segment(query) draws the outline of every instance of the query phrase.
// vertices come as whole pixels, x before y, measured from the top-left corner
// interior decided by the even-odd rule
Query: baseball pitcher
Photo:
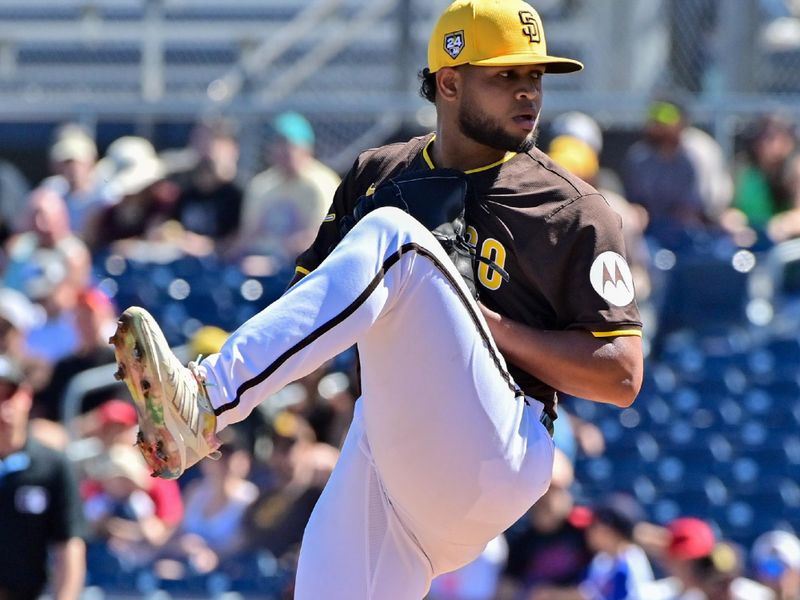
[[[296,280],[282,297],[236,330],[220,352],[185,368],[170,351],[156,323],[142,308],[127,309],[113,338],[121,372],[136,401],[140,423],[139,446],[157,476],[173,478],[204,457],[218,454],[217,431],[246,417],[258,403],[355,343],[359,349],[362,394],[338,463],[307,525],[299,559],[295,596],[300,600],[420,600],[436,575],[461,567],[479,555],[486,544],[518,519],[548,489],[553,461],[552,423],[557,415],[557,391],[624,407],[632,404],[642,382],[641,325],[622,239],[621,221],[595,189],[566,172],[535,147],[544,74],[579,71],[580,62],[548,55],[542,22],[534,8],[521,0],[456,0],[441,16],[431,36],[421,91],[437,110],[436,132],[362,153],[341,184],[313,245],[298,258]]]

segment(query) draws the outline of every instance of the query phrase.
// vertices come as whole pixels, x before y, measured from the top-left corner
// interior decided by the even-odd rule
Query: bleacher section
[[[600,458],[579,460],[576,470],[582,493],[590,499],[611,489],[632,491],[645,506],[654,520],[663,523],[679,515],[690,514],[711,520],[726,537],[748,546],[759,533],[777,527],[798,528],[800,505],[800,337],[755,341],[743,348],[735,333],[728,340],[681,333],[659,359],[648,361],[645,384],[636,404],[625,411],[577,400],[573,406],[579,416],[598,424],[607,438],[607,452]]]
[[[258,135],[273,114],[290,106],[306,114],[318,127],[318,154],[341,170],[348,167],[358,150],[379,143],[404,123],[416,122],[417,113],[426,103],[417,94],[416,72],[426,63],[427,36],[433,19],[446,2],[383,0],[367,3],[360,0],[320,0],[301,4],[290,0],[210,2],[206,0],[8,0],[0,3],[0,116],[15,122],[74,118],[77,114],[90,125],[108,121],[121,122],[186,120],[209,111],[224,111],[256,123],[246,129]],[[589,3],[577,2],[566,13],[561,3],[552,3],[548,26],[552,37],[568,47],[551,44],[553,51],[583,57],[587,52],[582,34],[590,24]],[[582,74],[569,78],[553,78],[551,92],[577,89],[586,84]],[[243,139],[246,157],[256,149],[256,142]]]

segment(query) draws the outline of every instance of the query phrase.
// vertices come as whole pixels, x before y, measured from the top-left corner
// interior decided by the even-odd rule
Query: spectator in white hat
[[[53,175],[45,179],[41,185],[54,190],[63,197],[67,204],[70,226],[78,235],[82,235],[87,223],[97,212],[114,199],[102,193],[101,185],[96,168],[98,153],[94,139],[79,125],[70,123],[62,126],[57,130],[54,140],[49,150],[50,169]]]
[[[25,357],[25,340],[26,334],[43,320],[43,312],[40,307],[36,306],[22,293],[14,289],[0,287],[0,354],[12,357],[18,361],[23,361]]]
[[[104,182],[104,193],[118,199],[117,203],[104,209],[87,225],[86,238],[91,247],[95,249],[103,248],[114,242],[132,239],[140,240],[147,239],[172,216],[179,189],[176,185],[168,181],[166,168],[149,141],[141,137],[125,136],[114,141],[109,147],[105,156],[98,164],[98,170]]]
[[[778,600],[800,600],[800,539],[795,535],[786,531],[775,530],[763,534],[755,540],[751,552],[751,556],[757,579],[774,591]]]

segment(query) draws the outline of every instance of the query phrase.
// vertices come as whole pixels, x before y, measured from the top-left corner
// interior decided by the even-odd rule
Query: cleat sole
[[[140,428],[136,443],[155,476],[171,479],[179,477],[183,471],[181,455],[178,445],[166,425],[164,413],[165,409],[158,397],[161,391],[157,382],[161,381],[159,365],[155,359],[156,350],[138,312],[144,309],[133,308],[125,311],[120,317],[116,331],[109,341],[113,345],[119,367],[117,372],[125,382],[133,399],[138,417]]]

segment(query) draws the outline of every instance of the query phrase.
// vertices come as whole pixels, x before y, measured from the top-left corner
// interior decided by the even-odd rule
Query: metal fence
[[[358,149],[381,141],[401,126],[422,127],[430,125],[431,111],[418,96],[416,71],[425,64],[427,36],[445,0],[228,0],[4,0],[0,5],[0,122],[47,123],[76,119],[91,127],[125,121],[147,135],[154,123],[190,121],[213,111],[242,121],[244,170],[258,162],[258,150],[271,115],[290,107],[306,113],[319,130],[319,153],[340,170],[347,167]],[[653,94],[664,92],[682,94],[695,119],[710,129],[726,149],[742,121],[768,109],[800,115],[800,9],[794,0],[534,0],[544,19],[550,50],[584,60],[588,69],[574,76],[546,79],[545,118],[575,108],[593,114],[607,129],[634,127],[641,119],[643,107]]]

